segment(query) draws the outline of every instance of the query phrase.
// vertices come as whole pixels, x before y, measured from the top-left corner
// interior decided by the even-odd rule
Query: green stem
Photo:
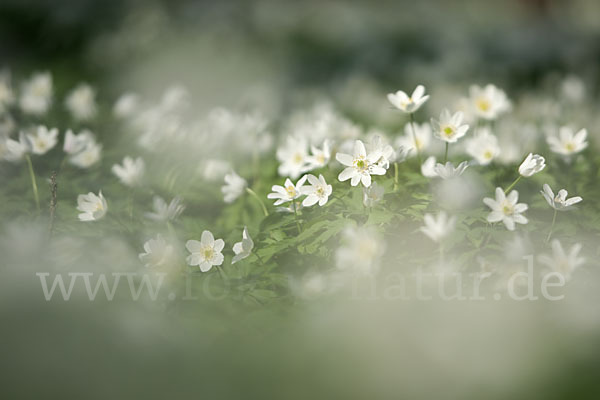
[[[41,210],[38,189],[35,175],[30,155],[26,154],[25,156],[28,166],[30,176],[32,185],[33,192],[37,210],[38,212]]]
[[[394,192],[397,191],[398,187],[398,180],[399,182],[398,173],[398,164],[396,161],[394,164],[394,183],[393,190]]]
[[[513,183],[506,189],[504,193],[506,194],[519,182],[522,177],[520,174]]]
[[[298,235],[299,234],[302,232],[300,224],[298,218],[296,202],[296,200],[293,200],[292,203],[293,208],[294,212],[295,219],[298,231]]]
[[[448,159],[449,142],[446,142],[445,148],[444,163],[445,165]]]
[[[557,214],[557,210],[555,208],[550,230],[545,242],[548,243],[550,239],[553,232],[553,231],[555,224]]]
[[[215,266],[215,267],[218,271],[223,281],[223,283],[226,283],[228,280],[228,278],[221,266]]]
[[[246,188],[247,193],[248,193],[254,197],[259,203],[262,209],[265,216],[265,217],[269,215],[268,211],[265,205],[258,195],[251,189],[250,188]]]
[[[414,125],[414,120],[413,113],[409,113],[410,119],[411,131],[415,147],[415,149],[417,157],[419,164],[419,168],[422,164],[421,157],[418,144],[416,137],[416,133]]]

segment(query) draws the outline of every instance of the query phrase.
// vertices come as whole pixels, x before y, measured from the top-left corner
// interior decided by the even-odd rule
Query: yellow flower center
[[[484,152],[483,157],[488,160],[493,158],[493,153],[489,150],[488,150]]]
[[[368,167],[368,161],[363,158],[359,158],[354,161],[355,168],[362,172],[363,171],[365,171]]]
[[[444,134],[448,137],[451,137],[454,133],[454,128],[450,126],[447,126],[442,129],[442,130]]]
[[[213,248],[209,247],[205,247],[202,251],[203,257],[207,260],[208,260],[212,259],[214,255],[214,251]]]
[[[300,153],[295,153],[293,159],[294,162],[297,163],[301,163],[303,159],[302,154]]]
[[[570,142],[569,142],[565,144],[565,147],[567,151],[572,152],[575,150],[575,146],[574,143]]]
[[[285,189],[287,193],[290,198],[295,198],[297,193],[295,189],[295,187],[291,186],[287,186]]]
[[[514,209],[510,204],[506,204],[506,202],[503,206],[502,210],[505,215],[509,216],[513,214],[514,213]]]
[[[325,192],[323,188],[324,187],[319,187],[318,189],[317,187],[316,193],[318,197],[323,197],[325,196]]]
[[[478,109],[484,112],[486,112],[490,110],[491,106],[490,102],[485,98],[480,98],[476,101],[476,105]]]

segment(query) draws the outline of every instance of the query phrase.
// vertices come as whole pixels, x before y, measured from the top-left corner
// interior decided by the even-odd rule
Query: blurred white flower
[[[398,109],[406,113],[414,113],[429,99],[429,95],[425,95],[425,87],[422,85],[418,85],[415,89],[410,97],[403,91],[400,90],[395,93],[391,93],[387,95],[389,102]]]
[[[237,198],[243,194],[247,186],[247,181],[241,177],[232,170],[232,171],[224,176],[225,185],[222,186],[221,190],[224,196],[224,201],[227,203],[233,203]]]
[[[140,261],[148,268],[155,267],[159,267],[169,263],[174,254],[172,245],[168,244],[160,234],[157,234],[156,238],[150,239],[144,243],[143,247],[145,252],[139,254]]]
[[[52,75],[48,72],[34,74],[28,81],[23,83],[21,94],[19,100],[19,106],[24,113],[40,116],[46,113],[51,105],[53,92]]]
[[[515,229],[515,223],[523,224],[527,224],[528,222],[527,218],[521,214],[528,209],[527,204],[521,203],[517,203],[518,199],[518,193],[515,189],[506,196],[501,188],[497,187],[495,192],[496,196],[495,200],[491,198],[484,198],[483,201],[492,211],[487,217],[487,221],[491,223],[502,221],[507,229],[511,231]]]
[[[501,114],[509,110],[510,108],[510,103],[504,91],[492,84],[488,84],[484,88],[474,85],[470,87],[470,101],[477,116],[487,120],[494,120]]]
[[[422,175],[429,178],[433,178],[438,176],[436,170],[435,172],[435,168],[437,164],[435,156],[430,156],[425,160],[421,166],[421,171]]]
[[[465,135],[469,128],[468,124],[462,124],[463,118],[463,113],[459,111],[452,115],[448,109],[445,109],[441,112],[439,120],[432,118],[431,123],[435,137],[447,143],[454,143],[459,139]]]
[[[548,267],[553,271],[562,274],[565,278],[566,281],[570,280],[571,276],[575,269],[585,263],[585,258],[579,256],[582,246],[579,242],[572,246],[567,255],[558,239],[554,239],[552,242],[552,255],[543,254],[538,257],[538,261]]]
[[[395,141],[395,145],[404,147],[407,151],[413,155],[417,155],[417,149],[420,154],[429,147],[431,140],[432,133],[430,124],[426,123],[421,124],[415,123],[413,124],[407,123],[404,128],[404,135],[398,137]],[[413,139],[412,130],[412,125],[414,125],[415,136]]]
[[[65,134],[63,149],[65,153],[70,154],[74,154],[84,150],[89,144],[95,143],[95,138],[92,132],[86,129],[75,135],[71,129],[68,129]]]
[[[85,83],[81,83],[68,94],[65,102],[65,106],[75,120],[86,121],[91,119],[96,116],[97,108],[95,98],[95,90],[89,85]]]
[[[181,199],[178,197],[173,198],[169,204],[162,198],[158,196],[154,196],[153,201],[153,212],[145,213],[145,216],[149,219],[162,222],[175,220],[184,210],[185,206],[181,204]]]
[[[388,144],[383,140],[381,135],[375,134],[372,138],[366,149],[369,154],[380,154],[380,158],[374,162],[380,167],[387,169],[389,168],[390,161],[394,161],[396,157],[393,147]]]
[[[101,191],[97,195],[90,191],[87,195],[79,195],[77,199],[78,207],[77,205],[77,210],[82,212],[78,215],[79,221],[95,221],[101,219],[106,213],[108,209],[106,201]]]
[[[302,192],[302,187],[308,177],[305,175],[294,185],[291,180],[287,178],[283,186],[279,185],[272,185],[272,193],[268,194],[267,199],[277,199],[274,203],[276,206],[284,203],[292,201],[296,199],[301,196]]]
[[[436,217],[431,214],[425,214],[424,219],[425,226],[421,227],[420,230],[432,240],[435,242],[439,243],[448,235],[454,231],[456,221],[456,217],[450,217],[449,219],[445,211],[440,211]]]
[[[455,168],[451,162],[446,162],[446,164],[437,163],[434,168],[435,175],[443,179],[451,179],[462,175],[469,165],[467,161],[463,161]]]
[[[363,227],[359,228],[348,228],[343,231],[342,238],[342,243],[335,253],[337,269],[355,272],[363,274],[370,274],[376,272],[379,266],[378,262],[385,250],[385,245],[377,233],[368,228]]]
[[[239,261],[249,256],[254,246],[254,243],[251,238],[248,232],[247,227],[244,227],[242,237],[242,241],[236,242],[233,246],[234,256],[231,263],[234,264]]]
[[[5,150],[4,159],[8,161],[15,162],[22,160],[26,153],[30,151],[30,144],[26,136],[23,132],[19,132],[19,140],[7,139],[5,142]]]
[[[322,206],[327,203],[328,199],[332,192],[332,185],[328,185],[324,179],[323,175],[319,175],[319,178],[311,174],[310,173],[307,177],[310,184],[309,186],[303,186],[301,189],[302,194],[308,196],[303,200],[302,205],[306,207],[314,205],[318,202],[319,206]]]
[[[584,199],[578,196],[567,199],[568,192],[564,189],[559,190],[558,194],[555,197],[552,190],[548,184],[543,184],[543,191],[540,192],[552,208],[559,211],[563,211],[571,209],[573,205],[579,203]]]
[[[524,177],[529,177],[543,170],[546,166],[544,157],[537,154],[533,155],[534,154],[530,153],[529,154],[519,167],[518,171],[519,171],[520,175]]]
[[[298,178],[302,173],[306,171],[307,165],[307,156],[308,158],[307,149],[308,145],[305,139],[292,136],[288,136],[286,139],[285,145],[281,146],[277,149],[276,156],[280,164],[278,170],[279,176],[288,176],[293,179]]]
[[[476,135],[466,141],[466,152],[472,157],[481,165],[487,165],[499,155],[501,150],[496,136],[492,134],[488,128],[483,128],[478,131]]]
[[[587,136],[587,129],[581,129],[575,134],[573,128],[565,126],[560,128],[558,136],[548,136],[547,141],[550,148],[553,152],[566,156],[569,156],[580,152],[586,148],[588,144],[586,140]]]
[[[219,159],[208,159],[201,166],[201,172],[204,179],[212,181],[216,181],[224,179],[224,176],[231,170],[231,166],[227,161]]]
[[[380,185],[375,182],[373,182],[371,186],[363,188],[363,205],[366,207],[372,207],[383,199],[385,192],[384,187]]]
[[[186,247],[191,254],[186,259],[188,265],[193,266],[198,265],[202,272],[207,272],[214,266],[218,266],[222,264],[224,260],[224,256],[221,252],[223,249],[225,244],[222,239],[215,240],[213,235],[210,231],[204,230],[201,236],[201,241],[193,240],[188,240],[186,243]]]
[[[356,187],[360,181],[365,187],[369,187],[371,184],[371,175],[383,175],[387,172],[384,167],[375,164],[381,159],[382,155],[380,151],[374,152],[367,154],[363,141],[355,140],[353,155],[340,153],[336,154],[336,160],[347,167],[339,174],[338,179],[343,182],[351,178],[351,185]]]
[[[118,98],[113,107],[113,114],[118,118],[127,118],[132,116],[138,111],[140,106],[140,98],[138,94],[128,92],[123,94]]]
[[[96,163],[100,160],[101,156],[102,149],[102,145],[95,143],[95,141],[87,143],[86,147],[82,150],[69,157],[69,163],[76,166],[80,168],[88,168]]]
[[[322,148],[320,149],[314,146],[311,146],[311,155],[306,157],[306,160],[308,164],[308,170],[312,170],[326,166],[330,159],[331,155],[330,144],[330,140],[324,140]]]
[[[116,175],[123,184],[130,187],[138,186],[141,184],[145,171],[145,164],[142,158],[138,156],[135,160],[131,157],[127,156],[123,160],[123,165],[118,164],[114,164],[111,169],[114,175]]]
[[[59,133],[57,128],[53,128],[49,130],[46,126],[40,125],[36,129],[34,134],[27,134],[27,138],[30,144],[31,151],[33,154],[42,155],[46,153],[50,150],[57,144],[58,140],[58,133]]]
[[[569,75],[562,81],[560,86],[561,92],[561,96],[574,103],[578,103],[584,100],[586,91],[584,83],[581,78],[573,75]]]

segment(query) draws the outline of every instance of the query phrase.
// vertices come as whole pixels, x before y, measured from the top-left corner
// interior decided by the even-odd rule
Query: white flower
[[[326,166],[330,159],[331,155],[330,142],[327,138],[323,143],[322,150],[314,146],[311,146],[311,155],[306,157],[306,161],[308,164],[307,170],[311,170],[319,168]]]
[[[373,231],[367,228],[349,228],[343,231],[342,238],[342,244],[337,250],[335,255],[337,268],[341,270],[350,270],[358,273],[367,274],[376,272],[378,268],[378,262],[385,250],[385,245],[378,235]]]
[[[552,242],[552,256],[543,254],[538,257],[539,262],[549,267],[550,269],[563,275],[567,281],[570,280],[573,271],[581,265],[585,263],[585,259],[578,256],[582,246],[579,242],[572,246],[568,254],[564,250],[560,242],[556,238]]]
[[[137,94],[133,93],[123,93],[117,100],[114,105],[113,110],[113,114],[118,118],[125,118],[133,116],[139,109],[140,98]]]
[[[231,263],[233,264],[249,256],[254,246],[254,243],[251,238],[248,232],[247,227],[244,227],[242,238],[242,241],[236,242],[233,246],[233,250],[235,254],[233,258]]]
[[[338,179],[343,182],[351,178],[351,185],[356,187],[360,181],[365,187],[369,187],[371,184],[371,175],[385,175],[386,169],[376,164],[382,156],[380,152],[376,152],[367,154],[363,141],[355,140],[353,155],[338,153],[336,154],[336,158],[339,162],[347,167],[339,174]]]
[[[519,172],[521,176],[525,177],[529,177],[539,172],[545,168],[545,160],[542,156],[535,154],[529,153],[529,154],[519,167]]]
[[[132,187],[140,185],[145,171],[145,164],[142,158],[138,156],[135,160],[131,157],[127,156],[123,159],[123,165],[115,164],[112,166],[111,170],[119,179],[123,184],[127,186]]]
[[[555,197],[552,190],[548,184],[543,184],[543,191],[540,192],[552,208],[559,211],[563,211],[571,209],[573,205],[578,203],[582,201],[582,198],[578,196],[567,199],[568,192],[564,189],[559,190],[558,194]]]
[[[463,172],[467,169],[468,165],[468,161],[463,161],[455,168],[451,162],[446,162],[446,164],[437,163],[434,168],[435,175],[440,177],[443,179],[451,179],[459,176],[463,174]]]
[[[181,199],[178,197],[173,198],[171,202],[167,205],[166,201],[162,198],[156,195],[153,199],[153,211],[155,212],[145,214],[146,217],[153,220],[162,222],[167,221],[172,221],[176,219],[184,210],[185,206],[181,204]]]
[[[202,272],[207,272],[214,266],[218,266],[222,264],[224,260],[224,256],[221,252],[223,249],[225,244],[222,239],[215,240],[213,235],[210,231],[204,230],[201,236],[201,241],[193,240],[188,240],[186,243],[186,247],[191,254],[186,260],[190,266],[198,265]]]
[[[509,110],[510,108],[510,103],[504,91],[492,84],[488,84],[484,88],[474,85],[470,87],[470,100],[476,115],[481,118],[489,120],[494,120],[501,114]]]
[[[59,129],[55,128],[48,130],[48,128],[42,125],[41,125],[36,128],[35,134],[28,134],[27,137],[29,141],[31,150],[33,154],[43,155],[53,148],[57,144],[58,140],[58,130]]]
[[[79,221],[95,221],[101,219],[106,213],[108,208],[107,203],[101,191],[97,195],[91,192],[86,195],[79,195],[77,199],[78,207],[77,205],[77,210],[83,212],[78,215]]]
[[[496,199],[486,198],[482,201],[493,211],[487,216],[487,221],[491,223],[502,221],[508,230],[515,230],[515,223],[523,224],[527,224],[528,222],[527,218],[521,214],[528,209],[527,204],[521,203],[517,204],[518,198],[518,192],[515,190],[511,191],[506,197],[503,191],[499,186],[496,190]]]
[[[83,150],[69,157],[69,162],[74,165],[80,168],[88,168],[93,165],[99,161],[101,157],[102,145],[96,143],[93,141],[89,142]]]
[[[403,91],[400,90],[395,93],[391,93],[387,95],[387,97],[391,104],[400,110],[406,113],[414,113],[429,99],[429,95],[424,95],[425,91],[425,87],[422,85],[418,85],[415,89],[410,97]]]
[[[162,266],[169,263],[173,255],[173,246],[167,243],[161,235],[158,233],[155,239],[150,239],[144,243],[144,253],[139,253],[139,258],[147,268]]]
[[[86,129],[75,135],[72,130],[68,129],[65,134],[63,149],[67,154],[74,154],[84,150],[88,145],[95,143],[95,139],[93,133]]]
[[[20,107],[24,113],[40,116],[46,113],[51,105],[53,89],[51,73],[46,72],[44,73],[39,73],[32,76],[29,81],[25,82],[23,85],[19,102]]]
[[[385,192],[384,186],[379,185],[374,181],[371,186],[363,188],[363,203],[365,207],[372,207],[383,199]]]
[[[436,170],[435,172],[435,168],[437,164],[435,156],[430,156],[425,160],[421,166],[421,171],[422,175],[429,178],[433,178],[438,176]]]
[[[501,150],[496,136],[492,134],[488,128],[482,128],[477,132],[476,136],[467,140],[466,143],[466,152],[472,157],[481,165],[487,165],[499,155]]]
[[[463,118],[463,114],[460,110],[451,116],[449,109],[444,109],[441,113],[439,120],[432,118],[431,123],[434,135],[441,140],[448,143],[454,143],[459,139],[464,136],[469,128],[467,124],[462,125]]]
[[[575,134],[572,128],[565,126],[560,128],[558,137],[552,136],[547,137],[547,142],[553,152],[566,156],[569,156],[580,152],[586,148],[588,144],[586,140],[587,136],[587,129],[581,129]]]
[[[234,202],[237,198],[243,194],[247,186],[247,181],[238,175],[233,171],[228,174],[226,174],[224,178],[225,184],[221,189],[221,190],[224,195],[224,200],[226,203],[230,203]]]
[[[288,136],[285,145],[278,148],[276,154],[277,159],[281,163],[278,169],[279,176],[288,176],[295,179],[307,170],[307,156],[308,158],[307,149],[308,145],[305,139],[292,136]]]
[[[328,199],[332,192],[332,186],[327,184],[322,174],[318,178],[310,173],[307,177],[310,184],[310,186],[305,186],[301,188],[301,193],[308,196],[303,200],[302,205],[306,207],[314,205],[318,202],[319,206],[322,206],[327,203]]]
[[[380,154],[380,158],[374,162],[378,165],[378,166],[388,170],[390,162],[395,160],[396,156],[395,152],[392,146],[385,143],[382,138],[379,134],[375,134],[372,138],[370,143],[367,146],[367,150],[369,154]]]
[[[297,183],[295,186],[289,178],[287,178],[283,186],[277,185],[272,185],[272,193],[268,194],[267,199],[277,199],[274,203],[276,206],[284,203],[292,201],[296,199],[301,196],[302,192],[302,187],[308,176],[303,176]]]
[[[419,154],[429,147],[431,140],[431,125],[426,123],[421,124],[413,123],[415,124],[407,123],[404,128],[404,135],[398,137],[395,142],[395,146],[401,146],[406,149],[407,152],[416,155],[418,150]],[[415,136],[413,139],[412,130],[412,125],[414,125]]]
[[[5,143],[6,148],[5,150],[4,159],[8,161],[15,162],[22,160],[26,153],[30,151],[30,144],[23,132],[19,132],[19,140],[7,139]]]
[[[89,84],[81,83],[69,93],[65,101],[65,106],[71,114],[74,119],[81,121],[85,121],[91,119],[96,115],[97,109],[95,99],[95,91]]]
[[[439,243],[448,235],[453,232],[455,225],[456,221],[456,217],[448,218],[447,214],[443,210],[435,217],[430,214],[425,214],[424,219],[425,225],[419,229],[432,240]]]
[[[582,101],[585,99],[586,91],[585,85],[582,79],[573,75],[571,75],[564,78],[560,85],[561,96],[565,97],[568,100],[577,103]]]

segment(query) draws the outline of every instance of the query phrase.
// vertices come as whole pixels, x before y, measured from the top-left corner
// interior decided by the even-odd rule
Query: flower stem
[[[33,192],[37,210],[39,213],[40,209],[40,203],[38,189],[35,175],[30,155],[26,153],[25,158],[27,162],[30,176],[32,185]]]
[[[297,208],[296,200],[293,200],[292,204],[294,212],[295,219],[298,231],[298,235],[299,234],[302,232],[300,224],[298,219]]]
[[[421,157],[418,144],[416,137],[416,132],[414,126],[414,118],[413,113],[409,113],[410,119],[410,121],[412,137],[414,142],[415,148],[416,153],[419,164],[419,166],[422,164]]]
[[[445,148],[444,163],[445,164],[447,162],[448,158],[449,142],[446,142]]]
[[[548,243],[550,239],[553,232],[554,227],[557,215],[557,211],[555,208],[550,230],[545,242],[546,243]]]
[[[520,174],[516,179],[504,192],[506,194],[519,182],[522,177]]]
[[[254,197],[259,203],[262,209],[265,216],[265,217],[269,215],[269,214],[265,205],[258,195],[251,189],[250,188],[246,188],[247,193],[248,193]]]
[[[398,179],[399,181],[398,174],[398,164],[396,161],[394,164],[394,183],[393,190],[394,192],[397,191],[398,187]]]

